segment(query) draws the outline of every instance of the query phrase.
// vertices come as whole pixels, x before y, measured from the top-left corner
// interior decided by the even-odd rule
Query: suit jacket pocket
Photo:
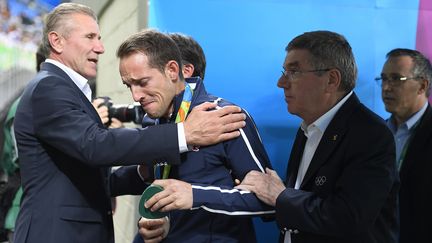
[[[94,209],[86,207],[68,206],[62,206],[60,209],[60,218],[64,220],[73,221],[85,222],[94,223],[102,223],[102,216],[99,212]]]

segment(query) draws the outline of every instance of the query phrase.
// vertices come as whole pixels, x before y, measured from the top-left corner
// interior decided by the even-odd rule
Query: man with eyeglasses
[[[254,191],[260,199],[276,208],[276,220],[282,233],[280,242],[307,243],[316,243],[327,242],[336,243],[377,242],[381,243],[396,242],[397,234],[397,195],[398,183],[395,165],[395,150],[392,135],[384,121],[362,104],[353,91],[357,75],[357,68],[350,45],[344,37],[336,33],[327,31],[315,31],[305,33],[293,39],[286,48],[287,54],[283,66],[284,71],[277,84],[283,90],[289,113],[296,115],[303,119],[292,148],[288,165],[287,180],[284,184],[274,170],[267,169],[265,173],[249,172],[238,188]]]
[[[421,53],[415,50],[405,49],[395,49],[389,52],[380,77],[376,78],[382,89],[382,97],[386,111],[391,112],[391,117],[387,120],[387,124],[393,134],[396,145],[396,161],[399,172],[401,184],[399,194],[400,226],[400,243],[417,242],[432,242],[432,234],[430,234],[430,221],[432,217],[432,178],[430,174],[432,170],[432,122],[432,110],[428,102],[428,97],[430,93],[430,82],[432,78],[432,69],[430,61]]]

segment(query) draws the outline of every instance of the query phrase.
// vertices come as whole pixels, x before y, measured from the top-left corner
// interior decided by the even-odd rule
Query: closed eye
[[[131,85],[125,82],[122,83],[129,89],[131,88]]]

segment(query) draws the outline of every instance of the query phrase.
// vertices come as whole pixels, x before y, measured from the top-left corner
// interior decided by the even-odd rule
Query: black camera
[[[131,104],[125,105],[114,105],[109,97],[98,97],[104,99],[104,102],[100,105],[104,105],[108,108],[108,112],[109,122],[105,125],[109,126],[111,122],[111,118],[115,118],[121,121],[122,122],[132,122],[136,124],[140,124],[141,125],[143,117],[144,117],[145,113],[140,104],[138,103]]]

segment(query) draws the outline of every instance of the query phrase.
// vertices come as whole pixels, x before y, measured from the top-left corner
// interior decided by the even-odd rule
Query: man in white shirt
[[[195,108],[183,123],[172,124],[144,129],[106,129],[91,102],[91,92],[87,80],[96,77],[98,58],[104,51],[96,15],[91,9],[84,5],[72,3],[62,3],[47,15],[44,27],[43,46],[48,56],[37,75],[26,87],[17,110],[14,123],[23,188],[23,198],[17,222],[14,243],[31,242],[65,243],[88,242],[114,242],[112,218],[111,197],[126,194],[141,194],[146,185],[138,174],[137,165],[146,161],[150,163],[168,161],[174,164],[180,163],[180,152],[188,151],[188,145],[205,146],[241,135],[237,128],[244,126],[245,115],[232,112],[240,112],[240,108],[232,106],[215,111],[206,111],[217,105],[208,103]],[[114,165],[124,165],[113,173],[109,168]]]
[[[301,242],[314,243],[329,242],[333,243],[360,242],[396,242],[397,229],[396,210],[398,184],[395,165],[395,150],[392,136],[384,121],[362,104],[353,91],[357,75],[357,69],[351,47],[344,37],[336,33],[328,31],[314,31],[305,33],[293,39],[286,48],[287,53],[283,66],[282,75],[278,81],[278,87],[283,89],[289,112],[303,119],[292,149],[289,161],[286,184],[281,180],[275,171],[268,169],[266,173],[250,172],[238,187],[255,192],[260,199],[276,208],[276,220],[281,231],[281,241],[297,243]]]

